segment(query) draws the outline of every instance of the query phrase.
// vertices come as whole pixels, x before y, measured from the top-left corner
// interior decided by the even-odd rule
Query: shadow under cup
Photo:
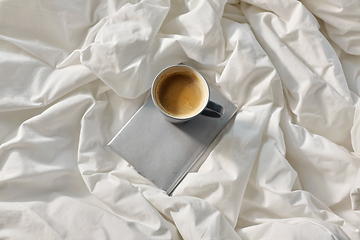
[[[180,123],[185,122],[195,117],[200,114],[210,117],[221,117],[223,110],[222,106],[209,100],[210,98],[210,92],[208,84],[203,76],[196,70],[192,67],[181,64],[168,67],[163,70],[158,74],[153,82],[151,89],[151,94],[154,104],[161,113],[165,116],[167,120],[173,123]]]

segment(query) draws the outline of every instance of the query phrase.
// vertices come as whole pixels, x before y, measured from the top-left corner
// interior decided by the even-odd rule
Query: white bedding
[[[245,1],[187,0],[100,1],[0,0],[0,239],[281,239],[360,239],[360,2],[356,0],[302,0],[249,0]],[[109,141],[149,97],[148,91],[153,78],[162,68],[180,62],[193,66],[203,73],[210,84],[239,106],[239,111],[200,168],[188,174],[170,197],[142,176],[123,159],[106,146]]]

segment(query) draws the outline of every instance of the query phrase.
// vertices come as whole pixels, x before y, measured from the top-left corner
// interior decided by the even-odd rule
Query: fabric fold
[[[359,25],[359,4],[355,1],[236,0],[224,1],[203,0],[195,1],[176,0],[92,1],[1,0],[0,8],[0,239],[248,239],[343,239],[360,240],[360,141],[359,98],[360,94]],[[131,118],[150,96],[149,89],[154,78],[162,69],[181,62],[196,68],[206,79],[210,85],[239,107],[239,111],[210,146],[203,160],[181,182],[170,196],[141,175],[123,158],[106,146],[114,136]]]

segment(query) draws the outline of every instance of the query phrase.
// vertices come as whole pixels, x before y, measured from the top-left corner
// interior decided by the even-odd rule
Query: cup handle
[[[209,101],[206,107],[201,113],[202,115],[210,117],[219,118],[221,117],[224,111],[223,107],[215,102]]]

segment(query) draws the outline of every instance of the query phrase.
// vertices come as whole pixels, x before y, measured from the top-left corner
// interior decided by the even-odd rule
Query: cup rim
[[[206,80],[204,76],[198,71],[194,68],[190,66],[180,63],[182,64],[171,65],[163,69],[157,74],[152,83],[151,90],[151,96],[155,107],[168,117],[174,120],[178,120],[185,121],[189,120],[197,116],[198,115],[205,109],[210,98],[210,90],[209,85]],[[164,72],[169,69],[175,67],[184,67],[190,69],[198,74],[201,78],[200,80],[204,82],[206,86],[207,92],[208,93],[204,102],[204,106],[198,111],[194,114],[190,116],[182,118],[180,117],[176,117],[165,112],[158,104],[155,98],[155,89],[156,85],[159,80],[159,76]]]

